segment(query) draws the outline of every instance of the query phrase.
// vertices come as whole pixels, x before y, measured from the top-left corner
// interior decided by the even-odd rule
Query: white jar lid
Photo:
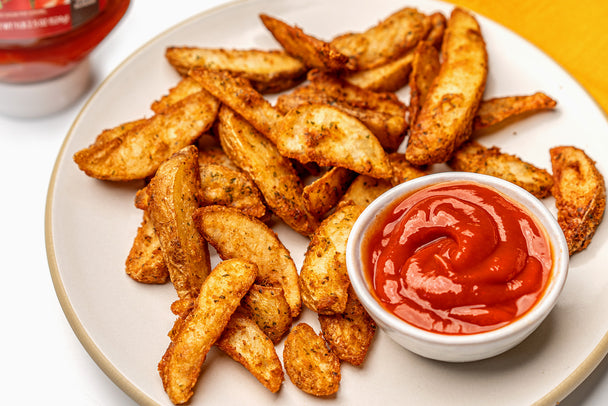
[[[28,118],[44,116],[60,111],[75,101],[86,90],[90,83],[91,75],[89,62],[86,58],[81,62],[75,68],[64,74],[55,78],[39,82],[22,84],[0,82],[0,114],[17,117]]]

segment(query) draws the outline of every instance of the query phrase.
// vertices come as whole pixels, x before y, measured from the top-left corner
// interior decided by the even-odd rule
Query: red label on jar
[[[88,21],[105,8],[106,0],[0,0],[0,40],[19,39],[33,39],[42,38],[63,33]]]

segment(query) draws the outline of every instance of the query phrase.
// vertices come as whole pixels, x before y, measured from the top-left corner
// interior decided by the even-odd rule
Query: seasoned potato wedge
[[[199,208],[193,215],[194,223],[201,234],[215,248],[222,259],[237,258],[246,258],[258,266],[258,281],[262,284],[268,284],[282,288],[290,308],[292,317],[297,317],[301,309],[301,300],[296,267],[290,254],[273,230],[259,220],[248,216],[236,209],[218,205]]]
[[[330,42],[337,50],[349,57],[356,70],[368,69],[382,65],[401,56],[407,51],[415,47],[427,34],[430,28],[430,20],[427,16],[412,8],[403,8],[362,33],[346,33],[335,38]]]
[[[122,136],[130,131],[135,128],[147,123],[147,119],[139,119],[130,122],[124,123],[111,129],[107,129],[101,132],[96,138],[94,144],[99,144],[100,145],[106,142],[108,142],[114,139]]]
[[[604,178],[597,168],[594,161],[581,149],[571,146],[561,146],[552,148],[550,152],[554,182],[552,192],[555,199],[558,212],[558,222],[564,233],[568,246],[571,255],[586,248],[589,244],[604,215],[606,203],[606,188]]]
[[[265,136],[270,137],[272,128],[281,117],[280,113],[257,91],[255,90],[247,80],[241,77],[236,77],[228,72],[220,71],[213,71],[200,68],[196,68],[190,71],[189,75],[200,83],[207,91],[215,96],[224,104],[234,110]]]
[[[413,49],[398,58],[385,64],[373,68],[357,71],[343,75],[346,81],[352,84],[368,90],[379,92],[394,92],[400,89],[404,86],[408,84],[408,80],[411,70],[411,66],[413,59]]]
[[[166,283],[169,279],[169,273],[162,252],[159,239],[155,231],[151,220],[147,211],[144,211],[142,223],[139,227],[131,249],[126,260],[126,273],[133,279],[141,283],[156,284],[161,284]]]
[[[176,153],[169,159],[162,164],[148,186],[149,200],[149,214],[159,239],[161,248],[165,262],[169,271],[170,277],[180,299],[195,298],[210,270],[210,259],[207,244],[198,232],[192,221],[192,215],[199,206],[200,178],[198,167],[198,151],[196,147],[191,145]]]
[[[201,179],[201,204],[206,205],[218,204],[237,208],[246,214],[258,218],[263,217],[266,213],[266,208],[263,202],[260,191],[255,184],[248,176],[241,172],[221,165],[199,163],[199,167]]]
[[[250,318],[257,324],[273,343],[278,343],[289,330],[292,323],[292,319],[289,305],[286,300],[282,288],[278,287],[261,285],[256,283],[251,288],[247,295],[242,299],[242,306],[247,312]]]
[[[365,359],[376,330],[376,324],[361,304],[358,299],[351,286],[348,291],[348,299],[344,313],[335,315],[318,315],[323,336],[332,351],[337,355],[339,359],[357,366],[362,364]]]
[[[446,28],[442,48],[442,63],[438,74],[430,88],[415,122],[412,126],[406,152],[406,159],[416,165],[429,164],[448,161],[454,150],[470,136],[472,123],[485,88],[488,68],[486,47],[478,24],[475,18],[463,9],[455,8],[452,12]]]
[[[182,404],[188,401],[193,393],[193,388],[199,377],[202,365],[210,348],[218,339],[221,335],[241,300],[255,280],[257,273],[256,266],[246,261],[234,259],[222,262],[216,266],[202,286],[196,300],[194,307],[185,318],[158,365],[158,369],[164,388],[170,399],[175,404]]]
[[[438,49],[441,49],[447,21],[444,15],[439,12],[435,12],[429,16],[431,27],[425,41],[431,44]]]
[[[439,52],[432,43],[425,41],[421,41],[415,49],[412,65],[412,69],[409,80],[410,92],[409,118],[412,123],[415,123],[420,110],[433,81],[439,72],[440,66]]]
[[[556,106],[557,102],[542,92],[538,92],[531,95],[521,96],[511,96],[495,98],[482,101],[474,118],[473,127],[474,131],[480,130],[502,122],[510,118],[524,114],[541,110],[552,109]]]
[[[289,160],[280,154],[275,145],[240,116],[225,105],[220,110],[218,124],[218,134],[224,150],[233,162],[252,178],[261,192],[269,208],[288,225],[296,231],[304,235],[310,235],[318,225],[317,219],[307,210],[302,196],[303,188],[301,182]]]
[[[378,179],[365,175],[358,175],[351,184],[341,199],[339,205],[343,202],[350,202],[364,208],[366,207],[374,200],[392,187],[391,181],[384,179]]]
[[[412,179],[427,175],[431,172],[427,169],[429,168],[414,166],[405,159],[405,155],[402,153],[397,152],[389,154],[389,159],[393,172],[393,176],[391,180],[392,187]]]
[[[269,390],[274,393],[279,390],[284,378],[283,369],[279,358],[272,342],[264,333],[253,320],[237,310],[232,316],[221,336],[216,343],[217,347],[241,364],[260,382]]]
[[[136,126],[116,137],[109,140],[105,139],[75,153],[74,160],[82,171],[89,176],[104,180],[123,181],[142,179],[154,175],[160,164],[180,149],[193,143],[201,134],[209,129],[215,120],[219,106],[219,101],[204,90],[187,97],[152,117],[142,124]]]
[[[522,160],[516,156],[504,153],[497,147],[487,148],[475,141],[469,141],[459,148],[448,163],[454,170],[480,173],[493,176],[498,177],[511,182],[525,189],[537,197],[542,198],[546,197],[551,193],[551,189],[553,185],[553,178],[551,174],[544,170]]]
[[[321,218],[335,206],[343,195],[356,175],[355,173],[345,168],[333,167],[326,172],[319,178],[310,184],[304,187],[303,194],[304,201],[309,211],[319,218]]]
[[[291,330],[286,339],[283,354],[283,360],[286,371],[292,382],[301,390],[315,396],[325,396],[333,394],[338,391],[341,378],[340,362],[337,356],[327,348],[325,341],[315,332],[311,326],[305,323],[300,323]]]
[[[346,269],[346,259],[345,255],[347,239],[353,225],[363,208],[354,204],[346,204],[338,207],[335,212],[322,222],[313,235],[305,256],[299,279],[303,303],[310,309],[321,314],[335,314],[344,312],[346,305],[350,283]]]
[[[291,110],[305,104],[326,104],[331,105],[358,119],[374,133],[384,148],[391,150],[396,150],[404,139],[407,130],[406,107],[393,93],[379,93],[358,87],[330,74],[316,70],[311,70],[307,76],[309,84],[298,88],[290,93],[279,96],[276,107],[281,113],[286,114]]]
[[[249,80],[254,88],[261,93],[277,93],[289,89],[304,79],[307,67],[297,59],[282,51],[274,50],[262,50],[250,49],[244,50],[194,47],[167,47],[165,55],[170,64],[183,76],[187,76],[189,71],[194,68],[199,68],[228,71]]]
[[[301,105],[286,114],[275,129],[274,140],[280,153],[285,156],[299,161],[303,163],[314,162],[322,166],[335,166],[347,168],[361,174],[365,174],[379,178],[389,178],[392,174],[386,153],[373,133],[358,120],[334,107],[322,104]]]
[[[185,77],[179,81],[177,85],[171,88],[168,93],[152,103],[151,108],[157,114],[165,110],[170,106],[173,105],[189,96],[202,91],[203,89],[201,85],[195,80],[189,77]]]
[[[314,37],[305,33],[298,27],[290,25],[278,19],[262,13],[260,17],[263,23],[266,27],[285,50],[289,54],[303,62],[309,68],[317,68],[322,70],[335,71],[339,71],[348,68],[349,58],[338,51],[331,44]]]

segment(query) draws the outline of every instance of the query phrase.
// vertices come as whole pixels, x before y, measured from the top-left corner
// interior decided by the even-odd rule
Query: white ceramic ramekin
[[[352,285],[361,303],[382,330],[403,347],[424,357],[443,361],[458,362],[473,361],[492,357],[510,349],[520,343],[536,329],[551,311],[556,303],[566,280],[569,261],[568,249],[563,233],[554,217],[541,201],[523,189],[511,183],[495,177],[465,172],[444,172],[421,177],[396,186],[379,197],[366,208],[357,220],[351,231],[348,241],[346,253],[346,260],[348,272]],[[532,309],[516,320],[503,327],[482,333],[463,335],[451,335],[434,333],[416,327],[402,320],[384,308],[374,297],[370,291],[371,287],[362,267],[361,254],[361,244],[368,228],[378,214],[392,202],[403,196],[427,186],[450,181],[468,181],[492,187],[524,206],[540,223],[545,229],[552,246],[552,274],[542,296]]]

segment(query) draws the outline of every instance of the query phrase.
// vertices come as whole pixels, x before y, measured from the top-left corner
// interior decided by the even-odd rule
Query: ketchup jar
[[[35,117],[57,112],[70,104],[86,90],[90,80],[90,71],[87,56],[110,32],[122,18],[130,4],[129,0],[0,0],[0,113],[20,117]]]

